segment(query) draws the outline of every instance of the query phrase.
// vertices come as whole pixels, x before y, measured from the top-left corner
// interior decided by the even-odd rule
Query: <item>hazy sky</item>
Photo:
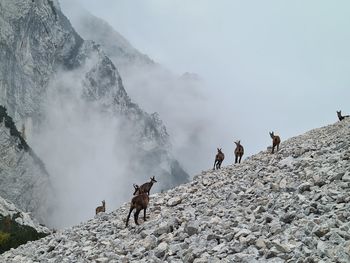
[[[207,84],[205,92],[212,98],[208,107],[214,108],[216,117],[222,123],[217,127],[222,131],[215,141],[209,142],[213,147],[220,146],[232,155],[233,147],[233,139],[239,138],[246,147],[247,155],[266,149],[270,142],[268,131],[273,130],[281,136],[282,140],[299,134],[312,128],[319,127],[336,121],[336,110],[342,109],[344,113],[350,113],[350,30],[349,1],[287,1],[277,0],[273,1],[191,0],[78,0],[81,4],[93,14],[105,20],[124,36],[139,50],[178,74],[188,71],[198,73]]]

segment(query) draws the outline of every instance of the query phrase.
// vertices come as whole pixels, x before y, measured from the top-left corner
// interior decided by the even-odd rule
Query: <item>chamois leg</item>
[[[144,221],[146,221],[146,208],[144,208]]]
[[[215,170],[216,164],[217,161],[215,159],[214,163],[213,170]]]
[[[138,223],[138,217],[141,210],[137,209],[134,215],[134,220],[136,225],[140,225]]]
[[[272,146],[272,153],[273,155],[274,151],[275,146]]]
[[[217,169],[221,169],[221,161],[219,161],[217,165],[218,166]]]
[[[279,143],[277,146],[277,153],[279,150]]]
[[[242,156],[240,156],[239,159],[239,163],[241,163]]]
[[[238,156],[236,154],[235,159],[235,165],[238,161]]]
[[[131,207],[129,211],[129,213],[127,217],[126,224],[126,228],[128,225],[129,219],[132,212],[134,208]]]

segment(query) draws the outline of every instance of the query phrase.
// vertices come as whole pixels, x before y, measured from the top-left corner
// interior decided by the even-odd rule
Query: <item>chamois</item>
[[[221,168],[221,165],[225,157],[223,151],[222,153],[222,148],[218,149],[220,148],[217,148],[218,153],[217,153],[215,158],[213,170],[215,170],[216,167],[217,170]]]
[[[241,159],[244,153],[244,148],[240,143],[240,141],[236,142],[235,141],[236,147],[236,148],[234,152],[235,156],[235,163],[239,162],[240,163],[241,163]]]
[[[149,198],[148,194],[141,189],[141,187],[139,187],[136,185],[134,185],[135,190],[135,194],[136,192],[139,194],[132,198],[130,208],[129,213],[126,220],[126,228],[128,225],[129,219],[131,214],[134,209],[136,209],[136,211],[134,214],[134,220],[136,225],[140,225],[138,223],[138,217],[141,210],[144,210],[144,221],[146,221],[146,210],[149,203]]]
[[[105,200],[102,201],[102,206],[98,206],[96,209],[96,215],[101,212],[105,212]]]
[[[274,135],[274,132],[269,132],[270,136],[272,139],[272,155],[274,152],[274,150],[277,145],[277,151],[279,150],[280,138],[278,135]]]
[[[141,185],[139,188],[142,192],[147,193],[149,196],[150,192],[151,188],[152,188],[153,184],[157,182],[155,178],[155,176],[154,176],[149,179],[152,181],[148,182],[147,182]],[[134,196],[137,192],[136,187],[135,189]],[[134,186],[135,188],[135,185]]]
[[[341,111],[337,111],[337,115],[339,119],[339,121],[341,121],[345,118],[349,117],[349,115],[342,116]]]

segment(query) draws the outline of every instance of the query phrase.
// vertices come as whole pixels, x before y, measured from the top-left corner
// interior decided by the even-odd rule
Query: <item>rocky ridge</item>
[[[2,262],[191,262],[199,263],[204,262],[350,262],[350,256],[350,168],[350,118],[340,122],[310,131],[304,134],[282,142],[280,151],[273,155],[268,151],[264,151],[248,158],[241,164],[227,166],[218,171],[207,170],[194,177],[193,181],[163,193],[151,195],[147,221],[138,220],[142,223],[138,227],[131,221],[129,228],[125,228],[125,220],[129,207],[128,203],[111,213],[102,213],[89,221],[10,251],[3,254],[0,258]]]

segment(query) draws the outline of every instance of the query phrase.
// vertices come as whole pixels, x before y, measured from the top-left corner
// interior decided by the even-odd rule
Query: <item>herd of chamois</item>
[[[142,209],[144,212],[144,221],[146,221],[146,210],[148,206],[149,202],[149,197],[150,191],[153,185],[153,184],[157,182],[154,176],[150,178],[150,182],[146,182],[140,186],[134,184],[134,196],[131,201],[129,212],[126,221],[126,228],[128,225],[129,220],[132,212],[135,208],[134,218],[135,224],[138,225],[138,217]],[[221,148],[217,148],[217,153],[215,157],[213,170],[220,169],[225,156]],[[237,145],[234,151],[235,159],[235,163],[241,163],[242,156],[244,155],[244,148],[238,140],[237,142],[233,142]],[[272,140],[272,148],[271,153],[273,154],[275,150],[278,152],[281,140],[279,136],[274,134],[273,130],[272,132],[269,132],[270,136]],[[96,214],[101,212],[105,212],[105,200],[102,201],[102,206],[98,206],[96,209]],[[341,111],[337,111],[337,115],[340,122],[345,118],[350,117],[349,115],[342,115]]]

